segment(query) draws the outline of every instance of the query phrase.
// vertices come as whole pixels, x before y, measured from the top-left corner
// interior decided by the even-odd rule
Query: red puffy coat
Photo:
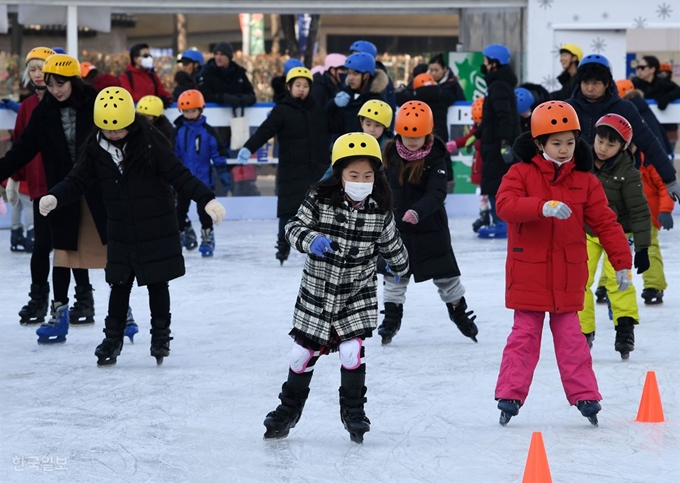
[[[129,64],[125,71],[119,77],[120,85],[131,93],[134,102],[136,103],[143,97],[149,95],[154,95],[169,103],[172,102],[172,96],[165,88],[155,71],[146,69],[137,68]]]
[[[590,172],[592,157],[585,142],[579,141],[573,162],[566,163],[559,168],[536,152],[529,132],[520,137],[513,149],[523,161],[512,166],[503,179],[497,195],[497,213],[508,225],[508,252],[506,262],[506,307],[513,309],[561,313],[582,310],[588,274],[585,223],[598,236],[615,270],[630,269],[632,258],[627,239],[614,213],[610,208],[600,181]],[[549,200],[557,200],[567,204],[573,212],[565,221],[552,217],[547,218],[542,214],[543,205]],[[517,144],[524,144],[523,149],[517,149]]]
[[[24,188],[28,188],[28,193],[32,201],[38,199],[47,193],[47,185],[43,163],[41,154],[37,154],[29,163],[11,177],[20,182],[20,191],[25,193]],[[33,94],[27,98],[21,103],[15,124],[15,128],[13,134],[13,139],[15,142],[19,140],[30,119],[33,112],[40,101],[37,94]]]

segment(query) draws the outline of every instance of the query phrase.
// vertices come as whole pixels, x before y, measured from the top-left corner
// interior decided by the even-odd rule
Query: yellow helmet
[[[577,57],[577,59],[580,63],[583,57],[583,50],[575,44],[568,43],[563,45],[558,49],[561,51],[566,51]]]
[[[135,116],[135,106],[131,95],[128,91],[121,87],[110,87],[104,89],[98,93],[94,106],[94,124],[101,129],[110,131],[124,129],[134,122]]]
[[[138,103],[136,107],[136,111],[138,113],[155,117],[159,117],[163,115],[164,109],[163,101],[159,97],[152,95],[148,95],[141,98]]]
[[[50,48],[46,47],[36,47],[31,50],[27,55],[25,60],[25,64],[28,64],[29,61],[34,59],[45,60],[50,56],[56,54],[56,52]]]
[[[286,76],[285,82],[288,83],[295,78],[304,78],[308,79],[311,85],[313,82],[313,78],[312,74],[310,70],[304,67],[295,67],[290,70]]]
[[[342,135],[338,138],[333,145],[332,151],[331,166],[337,162],[350,157],[365,157],[376,161],[382,164],[382,155],[379,143],[374,137],[365,133],[353,132]]]
[[[43,74],[53,74],[65,77],[80,77],[80,66],[78,60],[70,56],[63,54],[54,54],[46,58],[42,70]]]
[[[380,100],[369,100],[363,104],[357,116],[374,120],[382,125],[388,129],[392,122],[393,114],[392,108],[385,102]]]

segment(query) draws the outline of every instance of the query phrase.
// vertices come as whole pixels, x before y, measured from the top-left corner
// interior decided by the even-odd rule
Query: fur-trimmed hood
[[[531,163],[533,158],[540,153],[539,149],[535,145],[534,140],[530,132],[526,132],[517,138],[512,148],[514,153],[522,162]],[[573,159],[575,170],[589,172],[592,170],[593,162],[592,151],[587,143],[579,137],[576,142],[576,146]]]
[[[383,93],[386,89],[389,83],[389,78],[387,74],[383,71],[377,68],[374,75],[370,80],[368,85],[364,92],[367,91],[373,94],[379,94]],[[345,80],[345,84],[347,89],[351,91],[347,80]]]

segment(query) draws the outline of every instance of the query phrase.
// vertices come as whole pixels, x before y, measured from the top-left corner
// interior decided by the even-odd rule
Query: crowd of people
[[[672,229],[674,200],[680,201],[680,189],[672,162],[678,127],[659,123],[643,99],[655,99],[660,110],[680,97],[680,87],[660,75],[661,66],[657,58],[647,55],[638,62],[636,78],[614,81],[608,59],[565,43],[560,52],[562,89],[551,94],[538,84],[517,82],[508,47],[495,43],[484,48],[482,70],[488,93],[472,102],[473,126],[465,137],[450,140],[446,114],[452,102],[465,100],[460,84],[440,53],[414,70],[412,83],[396,90],[371,42],[360,40],[350,44],[347,54],[331,53],[314,73],[296,59],[289,60],[273,83],[276,105],[256,132],[239,142],[228,127],[210,127],[203,112],[207,102],[229,105],[236,112],[256,102],[246,70],[233,61],[234,51],[228,42],[217,43],[208,62],[200,52],[191,49],[179,55],[175,90],[170,94],[155,73],[148,44],[137,44],[130,49],[130,64],[119,78],[97,71],[96,66],[44,47],[33,49],[25,59],[24,83],[35,91],[19,105],[13,146],[0,161],[0,180],[9,180],[2,194],[23,209],[27,231],[12,226],[11,249],[31,252],[30,302],[19,311],[21,325],[38,324],[38,343],[65,342],[70,324],[94,324],[94,303],[88,270],[104,268],[111,290],[102,343],[94,350],[100,365],[114,364],[121,353],[125,336],[132,340],[138,329],[128,303],[133,282],[148,287],[151,317],[151,354],[160,363],[168,356],[171,330],[168,282],[185,274],[182,251],[197,249],[209,259],[216,248],[214,228],[226,214],[215,196],[216,178],[226,188],[250,189],[250,157],[273,136],[279,145],[276,259],[283,265],[293,248],[308,255],[293,318],[291,364],[275,410],[265,416],[266,438],[284,438],[300,419],[318,357],[338,351],[341,363],[340,407],[342,421],[352,440],[360,443],[371,425],[364,411],[367,390],[364,340],[377,330],[383,345],[390,344],[401,328],[408,284],[432,280],[452,322],[464,336],[477,343],[477,317],[467,305],[462,277],[451,242],[445,203],[452,179],[451,152],[474,149],[473,181],[480,185],[480,217],[472,227],[481,239],[507,238],[506,306],[514,311],[514,323],[504,351],[495,393],[503,425],[524,405],[538,359],[543,321],[548,311],[562,380],[568,401],[595,425],[601,401],[590,355],[596,328],[592,288],[603,252],[602,278],[597,282],[597,302],[607,303],[616,332],[614,348],[626,360],[634,349],[634,328],[640,321],[630,268],[644,274],[643,300],[650,304],[662,303],[666,285],[658,239],[659,229]],[[378,324],[377,274],[383,275],[384,319]],[[200,242],[186,213],[194,200],[201,226]],[[182,114],[171,124],[163,110],[174,101]],[[69,306],[70,275],[75,279],[75,302]],[[52,288],[48,283],[51,250]]]

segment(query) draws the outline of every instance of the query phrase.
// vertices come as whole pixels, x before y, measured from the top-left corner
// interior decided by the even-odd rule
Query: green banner
[[[486,95],[487,85],[485,80],[480,71],[480,68],[483,63],[484,57],[481,52],[463,53],[465,52],[449,52],[449,65],[454,74],[459,78],[459,82],[468,101],[472,101],[477,98]]]
[[[251,14],[250,19],[250,55],[259,55],[265,53],[264,42],[264,34],[265,26],[263,14]]]

